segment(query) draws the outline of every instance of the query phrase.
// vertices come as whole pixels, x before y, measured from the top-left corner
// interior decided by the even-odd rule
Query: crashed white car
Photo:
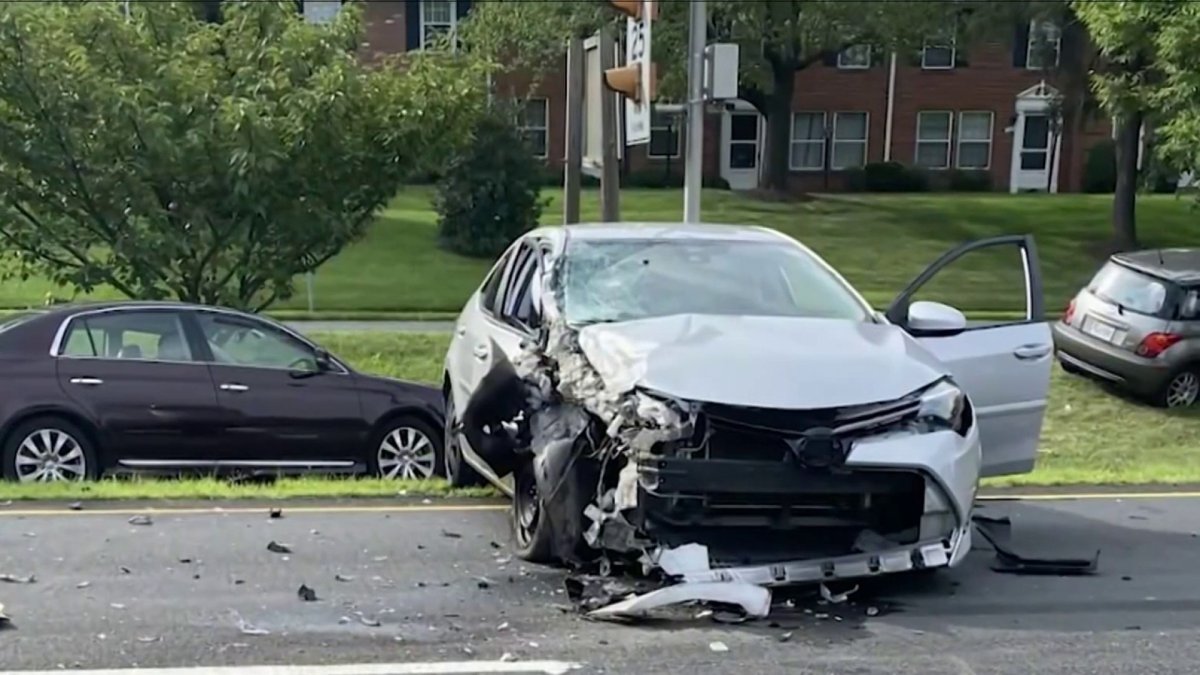
[[[458,486],[487,480],[512,496],[515,551],[526,560],[606,567],[634,564],[685,581],[743,581],[766,586],[953,566],[970,550],[972,508],[980,477],[1029,472],[1034,466],[1050,379],[1052,335],[1042,316],[1041,280],[1033,238],[1015,235],[967,243],[944,255],[902,292],[885,314],[877,312],[836,271],[805,246],[773,230],[741,226],[600,224],[537,229],[522,237],[502,256],[460,314],[445,362],[446,474]],[[1016,321],[974,325],[950,305],[915,300],[916,292],[941,269],[969,251],[992,246],[1015,247],[1024,266],[1026,314]]]

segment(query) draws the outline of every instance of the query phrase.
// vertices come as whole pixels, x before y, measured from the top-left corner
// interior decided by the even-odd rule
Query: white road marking
[[[107,670],[72,670],[73,675],[466,675],[519,674],[564,675],[573,670],[581,668],[582,664],[557,661],[504,662],[500,661],[475,661],[471,662],[445,662],[308,666],[203,667],[111,669]],[[0,675],[61,675],[62,670],[48,671],[0,671]]]

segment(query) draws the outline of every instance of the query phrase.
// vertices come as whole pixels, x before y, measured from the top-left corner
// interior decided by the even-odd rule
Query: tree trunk
[[[773,81],[770,93],[764,96],[764,110],[760,110],[766,118],[766,136],[763,143],[765,157],[763,179],[763,188],[782,193],[788,191],[790,142],[792,103],[795,85],[795,67],[780,68],[776,66],[773,70]]]
[[[1137,247],[1136,222],[1135,208],[1138,179],[1138,160],[1139,140],[1144,114],[1140,111],[1134,111],[1118,118],[1117,123],[1115,148],[1116,180],[1112,217],[1113,233],[1113,244],[1116,250],[1123,251],[1131,250]]]

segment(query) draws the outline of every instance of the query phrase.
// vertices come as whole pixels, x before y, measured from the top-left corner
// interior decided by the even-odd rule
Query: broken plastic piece
[[[1011,521],[1007,518],[989,518],[976,516],[973,520],[978,531],[995,548],[996,558],[991,567],[995,572],[1028,575],[1073,576],[1094,574],[1098,570],[1099,549],[1092,559],[1072,558],[1051,559],[1027,558],[1016,553],[1009,545]]]
[[[306,602],[314,602],[318,600],[315,590],[303,584],[298,588],[297,594],[300,599]]]
[[[281,544],[271,540],[267,546],[267,550],[274,553],[285,554],[291,553],[292,551],[291,547],[285,544]]]
[[[144,526],[148,526],[154,524],[151,516],[147,514],[133,515],[128,521],[129,525]]]
[[[607,620],[623,620],[647,618],[651,610],[691,602],[711,602],[740,606],[749,617],[761,618],[769,615],[771,600],[771,591],[758,585],[735,582],[702,582],[678,584],[640,595],[589,612],[588,617]]]
[[[820,594],[823,600],[830,604],[841,604],[847,601],[848,597],[859,589],[857,585],[850,589],[844,592],[835,594],[831,592],[827,586],[822,583],[819,587]]]
[[[13,627],[10,618],[4,612],[4,605],[0,602],[0,630],[8,629]]]
[[[36,582],[36,577],[33,575],[23,576],[19,576],[8,574],[0,574],[0,582],[16,584],[32,584]]]
[[[281,508],[270,508],[269,511],[269,519],[278,519],[283,517],[283,512]]]

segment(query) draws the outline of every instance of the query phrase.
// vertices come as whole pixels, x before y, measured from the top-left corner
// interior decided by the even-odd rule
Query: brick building
[[[1079,37],[1068,36],[1069,45],[1052,25],[1015,25],[1010,38],[958,49],[952,39],[932,42],[916,54],[885,54],[866,46],[849,48],[797,73],[789,142],[790,182],[794,188],[809,191],[843,189],[848,171],[870,162],[892,161],[923,168],[936,178],[952,171],[981,172],[994,190],[1064,192],[1081,190],[1087,150],[1112,134],[1105,121],[1089,122],[1055,133],[1052,117],[1057,91],[1049,74],[1067,49],[1081,49]],[[470,10],[470,0],[373,0],[365,5],[364,58],[372,59],[417,48],[454,27]],[[705,178],[722,177],[734,189],[755,189],[761,180],[765,120],[745,101],[731,101],[706,115]],[[527,133],[550,165],[560,165],[563,156],[565,84],[562,74],[546,78],[532,93],[524,119]],[[670,115],[654,114],[651,144],[626,149],[626,170],[677,172],[682,169],[681,122]],[[305,14],[333,11],[340,1],[304,0]],[[501,85],[526,94],[516,82]]]

